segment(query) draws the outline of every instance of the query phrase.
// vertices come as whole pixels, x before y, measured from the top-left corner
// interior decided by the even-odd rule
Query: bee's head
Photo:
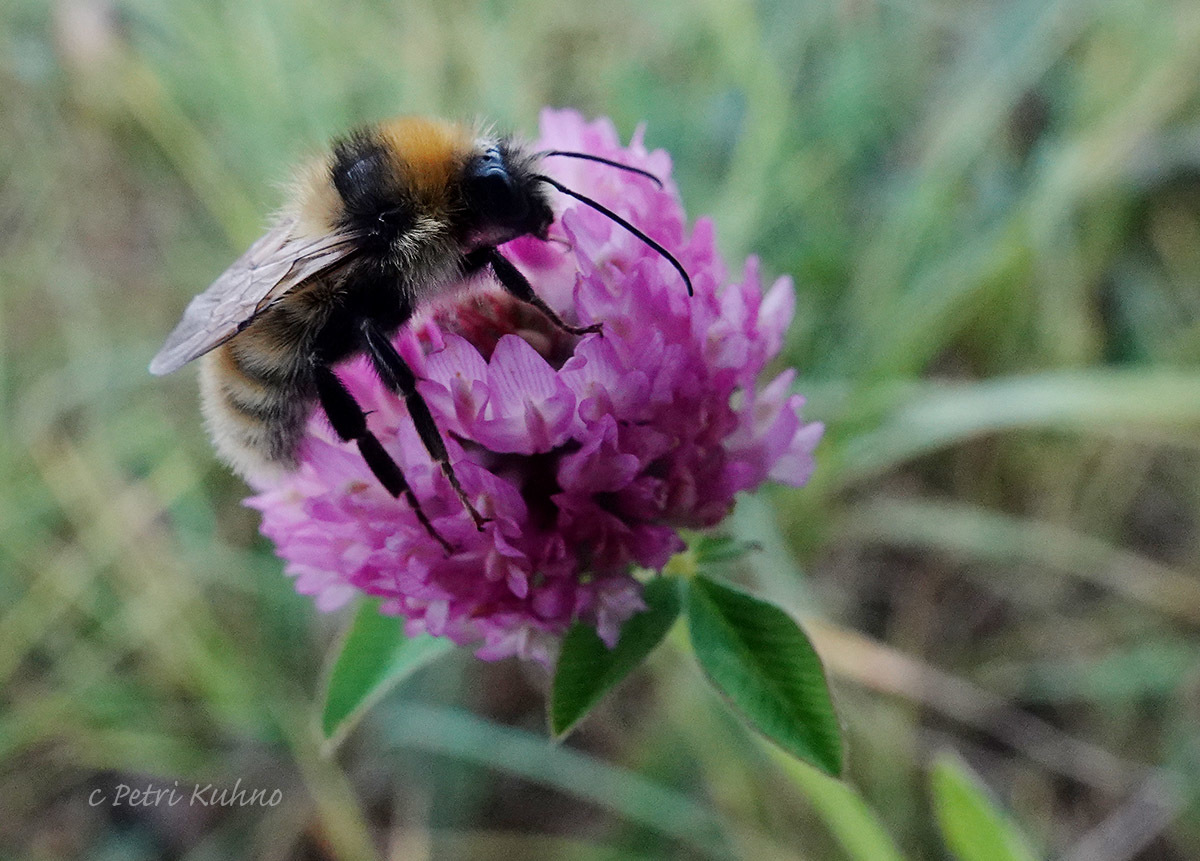
[[[502,141],[484,145],[465,165],[463,180],[464,205],[470,242],[476,246],[500,244],[521,235],[531,235],[545,240],[554,217],[541,183],[533,169],[533,158]]]
[[[335,144],[328,173],[341,205],[340,226],[354,231],[367,243],[382,250],[407,239],[406,234],[416,228],[423,237],[452,236],[465,250],[502,243],[525,234],[545,239],[554,217],[536,170],[537,158],[505,139],[470,140],[461,127],[418,118],[403,118],[353,134]]]
[[[421,118],[406,117],[360,131],[335,144],[327,174],[339,203],[330,222],[354,233],[367,251],[410,258],[424,245],[432,248],[446,241],[454,242],[465,252],[498,245],[526,234],[546,241],[554,216],[547,197],[548,186],[603,214],[658,252],[681,274],[690,295],[693,287],[685,269],[667,249],[610,208],[538,171],[543,157],[564,156],[599,163],[647,178],[661,188],[663,183],[647,170],[590,153],[556,150],[534,153],[504,138],[471,141],[464,127]]]

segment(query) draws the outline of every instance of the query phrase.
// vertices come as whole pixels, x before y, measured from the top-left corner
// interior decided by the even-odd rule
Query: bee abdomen
[[[219,456],[244,477],[264,476],[294,469],[297,465],[297,450],[312,403],[308,377],[299,366],[290,366],[290,357],[255,351],[253,342],[239,337],[228,342],[204,357],[200,376],[203,413]]]

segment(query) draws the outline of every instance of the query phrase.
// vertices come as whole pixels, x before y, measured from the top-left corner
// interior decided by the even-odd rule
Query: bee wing
[[[246,327],[255,316],[288,291],[313,276],[329,270],[344,260],[351,253],[353,236],[349,234],[335,234],[314,238],[298,238],[293,235],[294,219],[283,219],[258,240],[201,294],[192,299],[179,322],[149,366],[151,374],[165,375],[217,347]]]

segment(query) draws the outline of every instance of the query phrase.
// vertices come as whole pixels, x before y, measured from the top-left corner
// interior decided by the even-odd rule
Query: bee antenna
[[[692,281],[684,268],[674,256],[661,245],[632,224],[608,208],[596,201],[563,185],[554,179],[545,175],[537,174],[535,178],[548,184],[565,194],[574,198],[604,215],[624,228],[660,254],[677,270],[684,280],[689,297],[694,295]]]
[[[648,171],[606,158],[586,153],[571,151],[552,150],[541,153],[542,157],[551,156],[560,156],[569,157],[596,162],[650,178],[660,189],[664,186],[662,182],[656,175]]]

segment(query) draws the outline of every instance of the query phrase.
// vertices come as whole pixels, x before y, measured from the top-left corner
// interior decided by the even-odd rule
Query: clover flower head
[[[791,394],[792,370],[759,384],[766,363],[778,354],[794,308],[793,285],[783,277],[763,293],[756,260],[749,260],[740,279],[730,281],[716,248],[712,223],[701,218],[690,232],[673,185],[660,189],[646,178],[587,161],[548,159],[544,169],[568,186],[608,205],[672,252],[692,277],[696,295],[689,297],[678,274],[661,255],[602,214],[559,195],[549,242],[522,236],[501,249],[567,322],[604,325],[602,333],[573,338],[554,328],[537,312],[485,283],[424,315],[397,335],[396,344],[422,381],[418,384],[447,442],[457,475],[476,507],[491,521],[478,532],[447,481],[429,459],[400,400],[378,381],[364,357],[338,367],[340,377],[369,414],[369,424],[402,469],[434,525],[454,548],[449,555],[429,536],[403,499],[393,499],[373,477],[353,445],[341,442],[318,411],[311,419],[297,472],[256,484],[257,494],[246,502],[262,512],[262,531],[276,546],[298,588],[329,610],[362,593],[383,598],[382,610],[404,616],[409,635],[425,632],[475,646],[483,659],[518,655],[548,663],[566,629],[577,619],[593,626],[607,643],[614,644],[624,621],[643,607],[633,567],[658,570],[684,546],[678,530],[713,527],[731,511],[736,495],[770,479],[798,486],[807,480],[822,427],[800,420],[801,397]],[[667,180],[672,165],[665,151],[646,152],[639,134],[624,148],[609,121],[588,122],[571,110],[543,112],[537,148],[583,151],[639,167]]]

